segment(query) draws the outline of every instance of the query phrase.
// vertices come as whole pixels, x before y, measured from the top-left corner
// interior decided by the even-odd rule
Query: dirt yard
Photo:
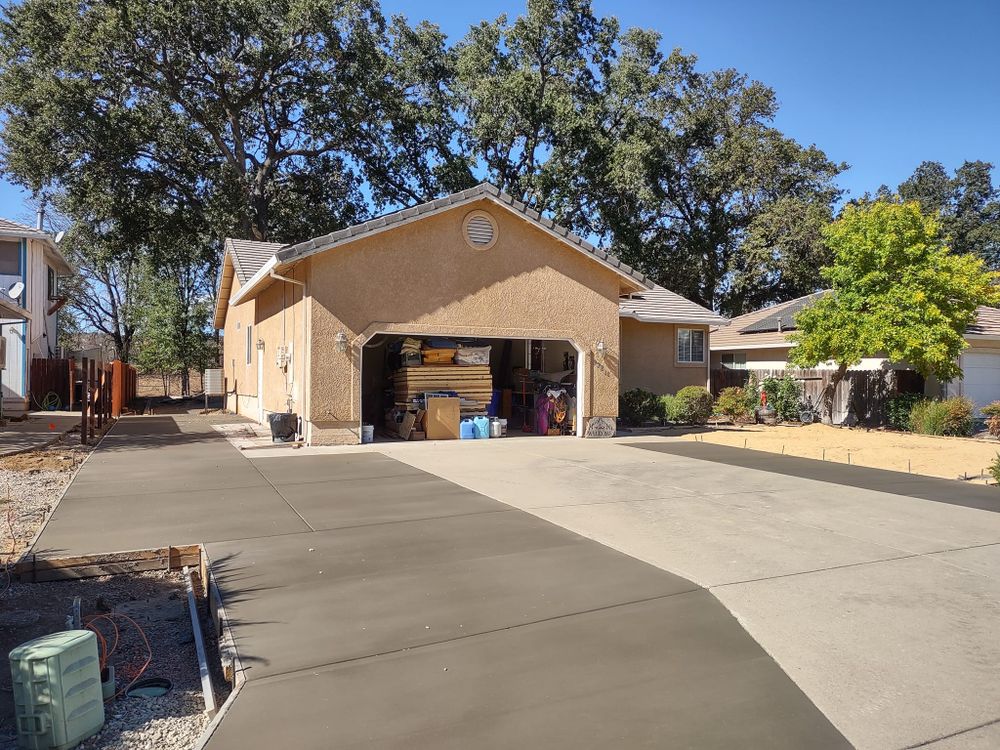
[[[728,427],[684,437],[688,440],[698,440],[736,447],[742,447],[809,458],[847,463],[849,455],[851,464],[946,478],[989,478],[988,467],[1000,452],[1000,441],[936,437],[872,430],[839,428],[820,424],[803,426],[776,426],[750,425],[739,428]]]

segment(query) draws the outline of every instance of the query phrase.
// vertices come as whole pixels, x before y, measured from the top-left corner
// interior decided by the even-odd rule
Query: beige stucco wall
[[[310,299],[310,401],[307,417],[313,424],[312,442],[323,442],[316,430],[356,430],[360,412],[359,347],[367,337],[379,331],[386,332],[571,340],[589,353],[603,339],[608,353],[602,364],[589,357],[584,366],[588,385],[584,397],[584,417],[617,415],[619,344],[618,303],[620,276],[491,201],[476,202],[313,256],[307,293]],[[474,250],[465,243],[462,233],[462,219],[472,210],[487,210],[498,223],[498,242],[488,250]],[[342,330],[353,343],[346,353],[336,352],[333,338]]]
[[[746,354],[747,363],[750,368],[756,367],[762,369],[781,369],[786,366],[790,347],[777,348],[739,350]],[[711,355],[712,368],[721,368],[721,351],[713,351]]]
[[[661,395],[674,393],[681,388],[691,385],[708,386],[708,366],[706,362],[694,364],[676,362],[676,331],[678,327],[705,331],[707,349],[709,337],[708,326],[681,325],[641,322],[631,318],[621,318],[621,337],[622,359],[620,389],[624,391],[639,388]]]
[[[289,410],[302,415],[305,404],[304,394],[306,370],[305,308],[303,287],[290,282],[275,281],[256,297],[256,338],[264,340],[264,349],[254,353],[261,356],[263,381],[262,407],[265,412],[284,412]],[[277,365],[277,351],[280,345],[291,351],[287,366],[283,368]],[[304,282],[306,275],[306,263],[284,275]]]
[[[252,299],[227,308],[223,333],[223,367],[227,390],[226,407],[229,411],[255,417],[257,410],[256,402],[257,390],[257,351],[251,348],[249,365],[246,356],[246,326],[255,324],[256,302]],[[238,289],[238,284],[234,282],[233,295]],[[253,338],[257,339],[255,331]]]

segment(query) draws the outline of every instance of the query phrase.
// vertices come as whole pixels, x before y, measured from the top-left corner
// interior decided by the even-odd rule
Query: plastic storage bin
[[[15,717],[20,747],[32,750],[66,750],[98,732],[105,719],[96,634],[87,630],[70,630],[47,635],[22,644],[11,651],[9,657],[12,676]]]
[[[483,347],[459,347],[456,352],[454,358],[455,364],[464,365],[490,365],[490,346]]]

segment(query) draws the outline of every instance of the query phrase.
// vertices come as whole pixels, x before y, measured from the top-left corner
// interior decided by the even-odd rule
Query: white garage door
[[[993,401],[1000,400],[1000,354],[976,353],[965,353],[960,360],[964,375],[962,386],[962,393],[981,407]]]

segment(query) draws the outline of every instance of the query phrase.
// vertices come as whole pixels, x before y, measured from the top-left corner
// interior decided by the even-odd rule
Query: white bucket
[[[362,425],[361,434],[361,440],[362,444],[369,444],[374,442],[374,425]]]

